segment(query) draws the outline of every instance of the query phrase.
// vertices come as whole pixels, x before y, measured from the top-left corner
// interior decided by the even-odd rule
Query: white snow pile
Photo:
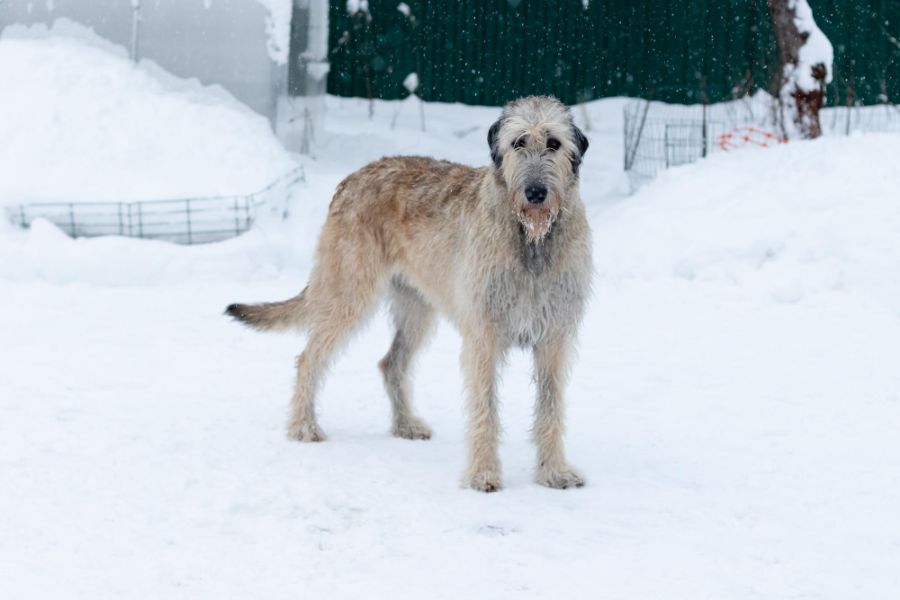
[[[279,65],[286,65],[290,48],[290,33],[292,17],[292,0],[256,0],[266,8],[268,14],[266,18],[267,46],[270,58]]]
[[[896,191],[900,189],[900,171],[889,157],[900,156],[900,135],[870,134],[857,136],[824,138],[813,144],[804,141],[766,149],[749,148],[730,154],[717,154],[692,166],[665,171],[641,192],[606,215],[598,239],[601,274],[617,278],[655,279],[674,276],[687,281],[718,282],[746,294],[785,303],[813,300],[824,294],[861,294],[887,303],[900,313],[900,205]]]
[[[255,192],[291,168],[294,161],[275,138],[267,121],[238,102],[219,86],[205,87],[195,81],[175,78],[148,61],[136,66],[109,44],[93,43],[61,35],[35,36],[35,32],[10,27],[0,38],[0,172],[0,204],[48,201],[126,201],[221,195]]]
[[[354,17],[357,13],[362,13],[369,16],[369,7],[368,0],[347,0],[346,6],[347,13]]]
[[[414,72],[411,72],[404,78],[403,85],[406,90],[411,94],[414,94],[419,87],[419,81],[418,74]]]
[[[792,65],[785,65],[787,79],[803,91],[810,92],[818,90],[821,84],[813,76],[813,67],[819,64],[824,65],[826,72],[824,83],[828,84],[832,81],[833,71],[833,48],[831,43],[816,23],[810,6],[807,0],[789,0],[789,7],[793,9],[795,14],[794,22],[799,32],[806,36],[806,40],[799,50],[796,68]]]

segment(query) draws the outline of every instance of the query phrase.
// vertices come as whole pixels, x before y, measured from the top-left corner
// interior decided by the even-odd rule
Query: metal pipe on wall
[[[132,24],[131,45],[130,56],[132,61],[136,63],[139,61],[140,19],[141,21],[141,0],[131,0],[132,10]]]

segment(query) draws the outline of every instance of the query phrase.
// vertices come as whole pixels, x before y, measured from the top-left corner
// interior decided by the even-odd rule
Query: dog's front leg
[[[502,357],[502,351],[496,338],[483,330],[464,335],[462,361],[468,396],[469,427],[468,434],[468,466],[463,483],[474,489],[486,492],[498,491],[501,487],[500,463],[498,452],[498,446],[500,429],[498,412],[497,387],[497,373]]]
[[[538,448],[538,460],[536,478],[538,483],[554,488],[582,487],[585,481],[565,460],[563,439],[564,431],[564,400],[563,396],[572,342],[567,337],[540,341],[534,348],[535,374],[537,385],[537,402],[533,431],[533,435]]]

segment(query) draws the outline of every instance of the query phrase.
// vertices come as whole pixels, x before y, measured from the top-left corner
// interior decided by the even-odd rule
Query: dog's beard
[[[528,203],[519,201],[515,203],[517,207],[516,216],[524,231],[528,242],[534,243],[543,240],[550,232],[558,216],[560,201],[552,196],[545,203],[536,206]]]

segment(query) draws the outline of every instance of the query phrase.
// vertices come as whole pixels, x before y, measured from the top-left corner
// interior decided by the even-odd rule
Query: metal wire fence
[[[286,217],[288,201],[294,187],[306,179],[302,166],[298,166],[257,192],[241,195],[128,202],[68,202],[23,204],[7,207],[6,212],[12,222],[25,229],[36,219],[42,218],[51,222],[71,237],[91,237],[114,235],[169,241],[184,244],[197,244],[219,241],[240,235],[249,229],[265,209]]]
[[[680,105],[636,99],[624,108],[624,166],[634,190],[651,180],[661,171],[676,166],[694,162],[711,154],[731,149],[735,140],[757,145],[768,145],[780,142],[777,105],[769,95],[759,94],[739,100],[708,105]],[[879,105],[824,108],[819,115],[824,135],[848,135],[855,132],[900,132],[900,106],[888,103]]]

